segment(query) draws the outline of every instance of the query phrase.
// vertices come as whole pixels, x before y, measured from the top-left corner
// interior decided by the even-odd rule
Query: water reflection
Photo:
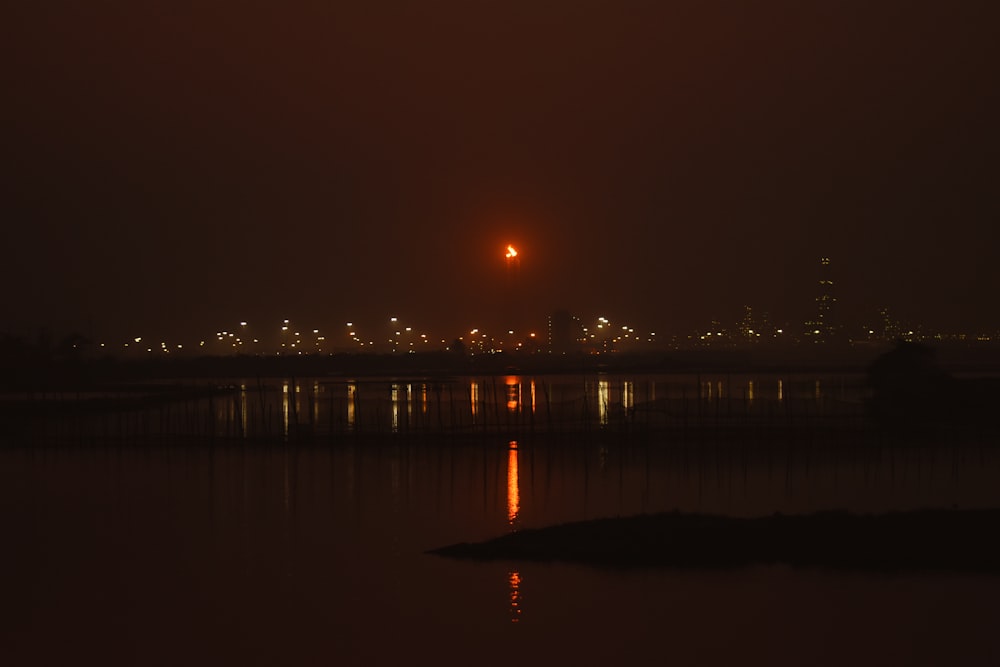
[[[266,436],[286,439],[362,432],[383,433],[487,432],[492,430],[514,434],[530,431],[550,432],[608,426],[638,417],[652,428],[669,430],[681,424],[698,426],[742,417],[741,400],[763,420],[777,414],[776,406],[789,416],[811,415],[815,405],[821,404],[825,415],[864,424],[864,404],[868,391],[860,374],[841,378],[800,375],[677,375],[660,379],[600,374],[588,377],[551,377],[505,376],[437,382],[345,378],[341,383],[311,379],[276,379],[270,386],[259,384],[249,393],[250,382],[235,380],[223,398],[192,399],[182,410],[167,411],[156,404],[141,413],[129,413],[121,419],[97,419],[87,415],[73,423],[53,421],[48,428],[54,435],[72,428],[82,433],[145,434],[154,431],[256,438]],[[831,387],[836,387],[837,403],[828,402]],[[690,404],[691,397],[700,397],[703,405]]]
[[[287,440],[289,433],[289,381],[285,380],[282,385],[282,413],[283,435]]]
[[[569,663],[640,661],[639,648],[671,657],[674,646],[661,630],[670,627],[678,638],[706,626],[676,662],[696,662],[719,632],[734,627],[748,648],[767,651],[787,640],[789,619],[803,617],[809,646],[786,661],[808,663],[845,610],[873,607],[892,624],[895,599],[918,586],[900,605],[898,644],[912,639],[912,627],[928,609],[973,607],[984,620],[959,634],[989,641],[990,604],[998,586],[977,575],[848,575],[805,572],[782,565],[729,573],[607,572],[554,564],[529,566],[527,591],[517,565],[473,566],[429,559],[420,552],[429,547],[502,533],[505,470],[501,438],[485,457],[484,446],[454,446],[444,438],[414,449],[347,439],[334,446],[272,448],[191,447],[180,455],[168,448],[100,446],[76,452],[64,447],[30,455],[0,449],[0,494],[9,544],[32,555],[30,584],[15,585],[13,600],[33,614],[26,633],[11,633],[26,649],[6,664],[61,663],[66,659],[32,659],[72,612],[76,621],[70,638],[98,651],[105,618],[117,616],[126,640],[189,644],[195,626],[213,628],[243,662],[309,663],[315,654],[338,655],[342,662],[363,664],[387,633],[407,640],[389,659],[407,660],[406,652],[440,653],[440,628],[449,623],[463,629],[453,637],[459,658],[494,651],[484,662],[510,661],[547,653]],[[1000,454],[993,448],[954,449],[944,442],[931,451],[920,447],[836,449],[805,441],[774,447],[651,445],[645,442],[614,442],[607,457],[608,474],[594,474],[598,448],[585,438],[565,440],[526,436],[526,458],[524,504],[517,513],[521,525],[539,526],[596,517],[671,510],[758,515],[836,508],[875,512],[925,505],[996,506],[1000,493],[996,483]],[[370,413],[385,418],[388,393],[369,385]],[[871,615],[849,630],[864,639],[886,632]],[[783,616],[771,614],[747,631],[741,624],[761,613],[776,606],[796,610]],[[177,614],[191,600],[207,599],[177,628]],[[602,654],[592,646],[605,636],[622,638]],[[796,384],[788,400],[808,397],[814,383],[808,377],[801,393]],[[125,662],[136,651],[129,642],[110,662]],[[240,641],[243,630],[275,641],[263,643]],[[134,582],[146,579],[150,590],[136,596]],[[960,583],[979,597],[950,593]],[[610,600],[603,615],[589,600]],[[827,630],[812,632],[816,612]],[[272,383],[271,401],[281,396],[279,381]],[[166,659],[182,662],[184,645]],[[899,649],[887,642],[874,657]],[[489,506],[475,503],[487,488]],[[580,638],[590,636],[591,648],[580,648]],[[718,663],[740,662],[736,652]],[[123,599],[136,613],[121,614]],[[23,568],[23,557],[5,563]]]
[[[399,431],[399,384],[392,384],[390,389],[391,405],[391,429],[394,434]]]
[[[319,420],[320,394],[322,390],[318,380],[315,380],[313,384],[312,405],[312,425],[318,424]]]
[[[479,386],[477,381],[470,381],[470,391],[469,389],[472,423],[476,425],[476,418],[478,413],[479,393]]]
[[[512,571],[508,573],[509,593],[509,604],[511,623],[518,623],[520,619],[521,609],[521,596],[520,591],[521,577],[518,571]]]
[[[610,397],[610,384],[608,380],[598,380],[598,404],[599,422],[602,426],[608,424],[608,408]]]
[[[519,411],[521,404],[521,386],[518,377],[505,377],[506,399],[506,407],[509,412],[515,412]]]
[[[507,508],[508,522],[512,529],[518,517],[520,509],[518,467],[518,446],[517,441],[510,441],[508,453],[507,488]]]
[[[347,383],[347,423],[348,429],[353,430],[356,425],[356,419],[357,383],[352,381]]]
[[[241,437],[246,437],[248,432],[247,413],[247,404],[246,385],[241,383],[240,389],[239,402],[239,406],[241,430],[240,433]]]
[[[404,398],[407,408],[406,412],[407,414],[407,420],[405,425],[408,427],[413,423],[413,411],[412,388],[412,384],[408,382],[405,386],[405,393]]]

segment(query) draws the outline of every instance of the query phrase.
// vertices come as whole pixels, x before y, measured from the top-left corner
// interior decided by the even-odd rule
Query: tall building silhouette
[[[834,294],[834,284],[831,273],[829,257],[821,257],[818,285],[818,294],[815,298],[815,313],[812,319],[805,323],[805,334],[807,338],[817,342],[829,340],[835,336],[838,328],[836,321],[836,304],[837,300]]]
[[[574,317],[567,310],[558,310],[548,316],[548,349],[549,353],[564,354],[578,347],[578,342],[581,335],[581,326],[578,318]]]

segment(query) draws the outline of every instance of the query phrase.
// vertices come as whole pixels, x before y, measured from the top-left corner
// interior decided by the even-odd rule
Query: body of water
[[[653,570],[608,571],[556,563],[463,563],[424,554],[429,548],[572,520],[674,510],[747,516],[835,509],[876,512],[923,507],[997,507],[1000,503],[1000,453],[986,443],[951,443],[793,442],[745,444],[730,438],[633,442],[540,433],[517,438],[489,434],[464,443],[448,438],[286,441],[283,436],[249,442],[238,438],[142,437],[134,432],[88,440],[20,441],[0,450],[0,510],[4,539],[0,559],[4,596],[0,654],[5,665],[62,664],[84,660],[113,664],[594,664],[678,663],[685,664],[999,664],[1000,577],[941,573],[871,574],[766,566],[726,571]],[[626,401],[625,384],[609,385],[609,410]]]

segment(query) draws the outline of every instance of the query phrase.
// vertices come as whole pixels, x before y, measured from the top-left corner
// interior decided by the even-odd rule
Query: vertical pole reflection
[[[313,396],[312,407],[313,411],[312,418],[312,423],[314,427],[319,423],[319,416],[320,396],[319,396],[321,389],[318,380],[314,381],[313,390]]]
[[[354,382],[349,382],[347,388],[347,425],[349,430],[354,430],[356,419],[356,400],[357,384]]]
[[[407,408],[406,412],[407,414],[407,420],[405,425],[408,429],[413,423],[413,407],[412,384],[408,383],[405,386],[405,394],[404,398],[406,402]]]
[[[518,623],[520,619],[521,609],[521,596],[520,591],[521,577],[518,571],[512,571],[508,573],[509,595],[509,604],[511,623]]]
[[[514,376],[505,378],[506,397],[507,397],[506,405],[508,412],[515,412],[519,411],[521,403],[521,386],[518,377]]]
[[[610,384],[608,380],[598,380],[598,411],[600,424],[604,425],[608,424],[608,410],[610,398]]]
[[[518,449],[517,441],[510,441],[508,453],[507,487],[507,509],[509,526],[513,529],[519,513],[519,491],[518,468]]]
[[[288,438],[289,430],[289,381],[284,379],[282,386],[282,413],[283,435],[286,440]]]
[[[241,434],[244,438],[247,437],[247,428],[248,424],[247,413],[247,402],[246,385],[241,383],[239,399],[240,403]]]
[[[478,409],[479,393],[479,387],[477,382],[473,381],[470,384],[470,399],[472,422],[474,425],[476,422],[476,418]]]
[[[399,384],[391,384],[391,429],[393,433],[398,432],[399,428]]]
[[[778,381],[777,400],[782,401],[784,397],[783,394],[783,382],[780,378]]]

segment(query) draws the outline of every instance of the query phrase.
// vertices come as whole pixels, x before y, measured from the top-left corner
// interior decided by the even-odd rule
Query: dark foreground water
[[[950,574],[869,574],[768,567],[722,571],[606,571],[560,564],[464,563],[423,554],[426,548],[484,539],[518,528],[596,517],[676,509],[746,516],[836,508],[873,512],[927,506],[1000,507],[1000,452],[975,445],[883,449],[844,445],[745,449],[729,444],[616,445],[582,440],[517,442],[487,438],[474,444],[435,443],[245,444],[112,444],[0,450],[1,584],[0,663],[8,665],[125,664],[422,664],[467,665],[525,664],[1000,664],[1000,577]]]

